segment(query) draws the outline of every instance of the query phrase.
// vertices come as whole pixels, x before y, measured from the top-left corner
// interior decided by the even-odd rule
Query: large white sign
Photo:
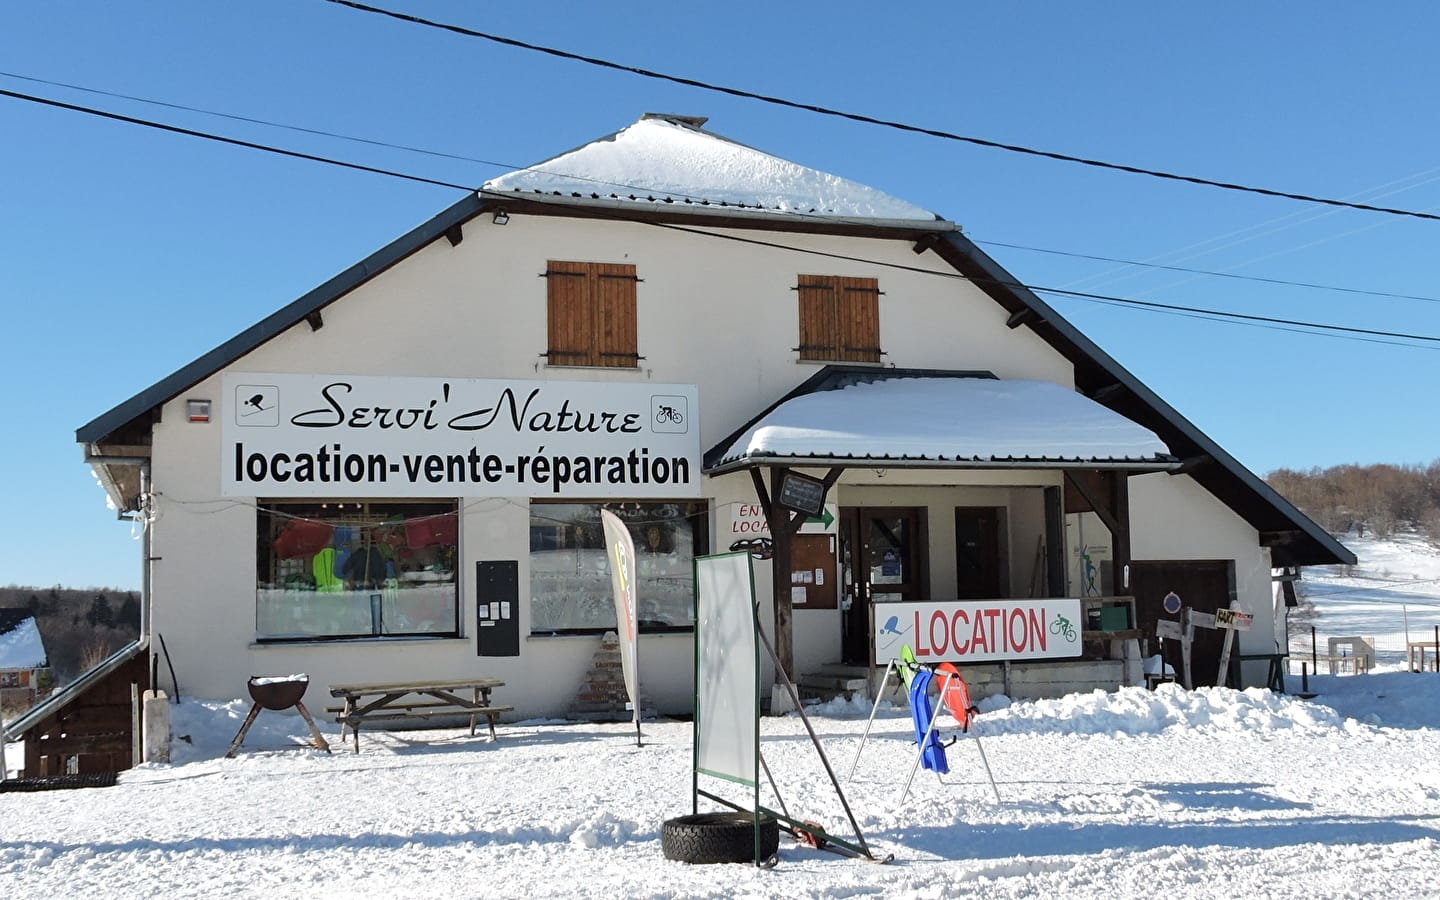
[[[701,477],[697,388],[693,385],[294,374],[225,374],[220,412],[223,424],[222,491],[226,495],[288,497],[422,497],[427,496],[698,497]]]
[[[1065,598],[936,602],[876,603],[872,607],[876,665],[881,665],[900,657],[901,647],[909,644],[920,662],[961,661],[976,662],[1036,658],[1064,658],[1080,656],[1081,600]]]

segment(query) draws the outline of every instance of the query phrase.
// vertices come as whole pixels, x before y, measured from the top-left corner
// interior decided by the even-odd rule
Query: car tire
[[[755,857],[755,816],[749,813],[729,812],[724,813],[705,813],[680,817],[664,821],[662,829],[662,850],[666,859],[695,864],[742,862],[766,862],[778,852],[778,821],[768,816],[760,816],[760,860]]]

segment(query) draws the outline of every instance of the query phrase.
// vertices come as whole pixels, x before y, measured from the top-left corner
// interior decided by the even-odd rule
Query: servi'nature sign
[[[221,481],[225,495],[288,497],[425,497],[429,496],[698,497],[701,476],[697,389],[692,385],[298,374],[229,373],[223,377]]]

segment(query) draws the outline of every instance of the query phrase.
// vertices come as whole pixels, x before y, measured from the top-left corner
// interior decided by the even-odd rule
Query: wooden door
[[[993,599],[1003,597],[1001,545],[1000,538],[1000,509],[992,507],[956,507],[955,512],[956,537],[957,599]]]
[[[1156,647],[1156,624],[1159,619],[1182,622],[1183,607],[1210,614],[1221,608],[1228,609],[1236,595],[1234,560],[1151,561],[1133,560],[1130,564],[1130,584],[1135,603],[1137,625],[1148,644],[1147,652],[1153,654]],[[1217,678],[1224,633],[1217,629],[1195,628],[1191,651],[1193,686],[1214,686],[1220,683]],[[1167,639],[1164,643],[1164,658],[1174,669],[1178,680],[1183,681],[1183,659],[1179,642]],[[1177,594],[1183,606],[1181,614],[1168,614],[1163,609],[1164,598],[1170,593]]]

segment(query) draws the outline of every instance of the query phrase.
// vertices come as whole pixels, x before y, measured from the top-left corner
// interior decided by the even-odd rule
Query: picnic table
[[[496,706],[491,703],[491,690],[505,683],[497,678],[478,677],[465,679],[367,684],[339,684],[330,686],[330,695],[343,700],[343,706],[330,708],[326,711],[337,713],[335,720],[342,725],[341,736],[343,741],[346,727],[353,733],[355,752],[359,753],[359,731],[362,724],[398,720],[469,716],[471,737],[475,735],[477,721],[483,716],[488,721],[491,741],[496,739],[495,724],[500,714],[514,710],[512,706]]]

